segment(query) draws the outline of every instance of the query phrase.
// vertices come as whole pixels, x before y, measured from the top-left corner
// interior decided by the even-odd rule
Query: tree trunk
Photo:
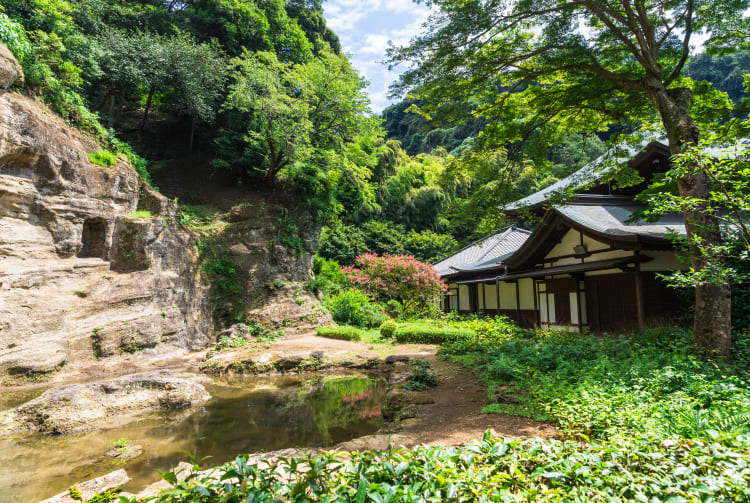
[[[140,131],[143,131],[147,122],[149,112],[152,100],[155,90],[152,88],[149,92],[146,103],[141,125],[140,127]]]
[[[704,356],[717,356],[727,361],[731,360],[731,286],[727,285],[699,285],[695,287],[695,306],[693,332],[693,340],[696,350]],[[670,152],[673,156],[682,153],[686,146],[698,144],[699,130],[687,112],[693,99],[691,91],[685,88],[666,90],[660,84],[649,87],[654,91],[651,98],[659,111],[668,137]],[[684,212],[691,266],[696,270],[701,270],[705,265],[705,258],[695,242],[695,237],[707,245],[718,245],[722,242],[719,219],[698,207]],[[710,187],[708,178],[701,170],[695,169],[678,180],[679,195],[685,198],[696,198],[704,201],[708,199]]]

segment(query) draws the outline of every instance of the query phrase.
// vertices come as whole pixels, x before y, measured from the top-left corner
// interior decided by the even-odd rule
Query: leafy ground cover
[[[362,335],[361,331],[356,328],[347,326],[326,326],[326,327],[317,327],[317,335],[323,337],[353,341],[357,341],[361,339]]]
[[[474,369],[488,385],[489,412],[515,413],[556,422],[564,437],[558,440],[485,438],[480,442],[460,448],[434,447],[345,454],[328,454],[302,459],[279,459],[267,465],[248,464],[243,456],[208,475],[197,469],[182,483],[168,473],[164,475],[175,487],[147,501],[165,502],[220,501],[615,501],[673,502],[746,501],[750,498],[750,390],[746,360],[737,352],[734,366],[699,360],[692,355],[689,332],[675,327],[662,327],[617,337],[599,337],[558,332],[520,330],[502,318],[420,322],[436,329],[459,330],[459,334],[444,341],[440,355]]]
[[[660,442],[632,441],[621,443],[596,443],[583,448],[576,442],[498,439],[486,434],[482,442],[461,448],[422,446],[410,450],[352,453],[349,457],[338,452],[304,459],[278,459],[266,465],[248,464],[244,455],[209,475],[195,471],[185,480],[179,483],[174,473],[166,473],[164,478],[174,484],[174,488],[144,501],[165,502],[187,502],[354,501],[358,502],[497,501],[745,501],[750,495],[747,483],[748,471],[747,458],[720,444],[697,441],[690,444],[677,444],[665,447]]]

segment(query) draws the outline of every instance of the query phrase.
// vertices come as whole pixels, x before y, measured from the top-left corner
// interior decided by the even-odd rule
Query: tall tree
[[[423,34],[406,47],[391,50],[390,63],[412,65],[393,90],[397,92],[414,91],[414,97],[435,104],[429,111],[437,115],[451,113],[468,100],[478,101],[476,113],[493,121],[485,138],[517,143],[570,130],[593,131],[629,121],[658,121],[666,134],[672,154],[678,154],[699,141],[703,107],[691,106],[698,95],[694,83],[681,75],[689,57],[694,34],[702,30],[724,36],[723,25],[743,26],[748,0],[476,0],[426,0],[436,11],[429,21]],[[693,339],[700,350],[730,357],[731,340],[731,302],[729,285],[699,284],[695,288],[696,304]],[[718,219],[699,205],[684,211],[693,269],[702,270],[705,260],[697,243],[721,244]],[[688,170],[677,181],[681,196],[706,201],[710,182],[701,170]]]

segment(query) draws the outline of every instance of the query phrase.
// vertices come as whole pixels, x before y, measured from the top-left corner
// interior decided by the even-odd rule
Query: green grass
[[[324,327],[318,327],[316,331],[317,335],[323,337],[343,340],[358,341],[362,339],[362,334],[360,330],[354,327],[346,326],[328,326]]]
[[[394,334],[395,341],[402,343],[442,344],[459,338],[472,336],[473,332],[469,329],[449,326],[439,326],[429,322],[411,322],[399,324]]]
[[[143,219],[152,218],[156,215],[147,210],[138,210],[131,214],[130,217],[135,218],[145,218]]]
[[[182,215],[180,222],[181,224],[198,230],[209,231],[219,229],[226,225],[219,217],[223,214],[219,209],[205,205],[195,205],[179,204]]]
[[[88,154],[89,161],[94,164],[104,167],[111,167],[115,165],[118,159],[117,154],[107,150],[101,150],[96,152]]]

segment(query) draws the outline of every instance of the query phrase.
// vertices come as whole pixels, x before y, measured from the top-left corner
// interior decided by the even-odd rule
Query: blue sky
[[[343,51],[348,54],[353,65],[370,83],[368,89],[374,112],[379,113],[390,103],[387,97],[388,87],[398,76],[398,71],[388,71],[387,66],[382,64],[390,40],[397,45],[403,45],[420,32],[420,27],[429,15],[429,9],[423,5],[416,4],[411,0],[326,0],[323,5],[327,25],[340,37]]]

